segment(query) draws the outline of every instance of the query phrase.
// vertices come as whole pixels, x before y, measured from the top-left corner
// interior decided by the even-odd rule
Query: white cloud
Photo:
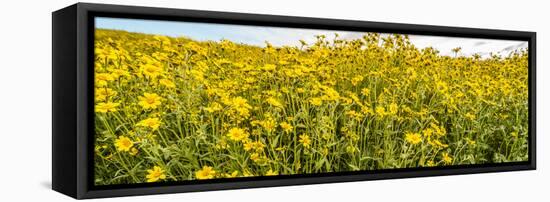
[[[360,38],[366,33],[362,32],[355,32],[331,30],[275,27],[216,24],[166,21],[107,18],[98,18],[95,25],[101,28],[118,29],[130,31],[173,36],[186,36],[198,40],[210,40],[217,41],[223,39],[227,39],[239,43],[261,46],[265,46],[266,41],[275,46],[300,46],[299,40],[303,40],[309,44],[316,42],[316,35],[325,35],[330,42],[334,38],[335,33],[339,34],[341,39],[350,40]],[[483,57],[488,57],[493,53],[505,56],[512,52],[522,48],[527,48],[527,42],[523,41],[498,40],[490,39],[464,38],[414,35],[409,35],[411,42],[420,49],[428,47],[432,47],[440,51],[442,55],[454,55],[451,50],[457,47],[462,47],[461,54],[469,56],[477,53]],[[382,36],[387,36],[387,34],[382,34]]]
[[[510,53],[520,49],[527,49],[527,41],[500,40],[492,39],[468,38],[433,36],[413,35],[409,35],[410,42],[420,49],[432,47],[438,50],[442,55],[453,56],[452,48],[461,47],[460,55],[469,56],[478,54],[485,58],[490,56],[491,53],[503,56],[506,56]],[[335,31],[331,30],[296,29],[297,28],[253,27],[247,26],[239,29],[243,34],[250,36],[260,43],[256,43],[253,45],[265,46],[264,41],[268,41],[275,46],[300,46],[299,40],[303,40],[310,44],[316,41],[316,35],[326,35],[328,40],[332,40],[335,33],[339,34],[341,39],[350,40],[361,38],[366,33],[362,32]],[[240,41],[240,42],[247,43],[247,41]],[[382,36],[388,35],[384,33]],[[238,43],[239,39],[235,39]]]
[[[527,48],[527,42],[525,41],[502,40],[490,39],[467,38],[451,37],[427,36],[411,35],[409,37],[412,43],[419,48],[432,47],[439,50],[442,55],[454,55],[452,48],[461,47],[461,55],[470,56],[477,53],[483,57],[489,57],[491,52],[492,53],[503,56],[506,56],[510,53],[520,49]]]

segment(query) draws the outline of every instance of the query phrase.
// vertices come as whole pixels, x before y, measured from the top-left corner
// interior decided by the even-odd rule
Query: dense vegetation
[[[459,48],[454,49],[456,56],[443,56],[433,48],[420,49],[411,44],[406,35],[385,35],[366,33],[363,38],[354,40],[328,39],[324,36],[317,36],[317,42],[296,47],[260,47],[234,43],[226,40],[201,42],[182,37],[177,38],[98,29],[96,33],[95,52],[95,181],[98,185],[273,175],[282,175],[384,169],[527,161],[528,105],[527,50],[519,50],[506,57],[461,56]]]

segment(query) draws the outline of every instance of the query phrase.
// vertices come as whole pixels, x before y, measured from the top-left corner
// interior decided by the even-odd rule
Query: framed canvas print
[[[536,166],[535,86],[536,36],[534,32],[496,30],[265,15],[79,3],[53,13],[53,189],[75,198],[89,198],[291,185],[526,170],[533,170]]]

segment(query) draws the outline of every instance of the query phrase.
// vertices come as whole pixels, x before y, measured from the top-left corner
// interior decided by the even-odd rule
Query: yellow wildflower
[[[303,144],[302,145],[306,148],[309,148],[311,143],[311,140],[309,136],[305,134],[303,134],[299,136],[299,142]]]
[[[464,116],[468,119],[472,121],[476,119],[476,116],[475,115],[468,112],[468,114],[467,112]]]
[[[208,107],[206,107],[203,109],[210,113],[215,113],[213,112],[219,111],[223,109],[222,107],[219,103],[215,102],[211,103]]]
[[[414,145],[419,143],[422,142],[422,139],[420,134],[418,133],[414,133],[408,132],[404,135],[406,136],[405,139],[408,142]]]
[[[147,172],[148,174],[146,175],[147,181],[148,182],[157,182],[157,181],[166,179],[166,174],[165,176],[164,171],[161,167],[157,166],[154,166],[153,169],[148,169]]]
[[[134,147],[130,149],[129,153],[133,156],[137,155],[139,151],[139,150]]]
[[[96,88],[95,92],[95,96],[96,100],[101,101],[105,100],[108,97],[112,97],[116,95],[118,93],[110,88]]]
[[[237,141],[241,141],[246,139],[247,137],[248,139],[248,134],[244,129],[238,128],[231,128],[227,134],[227,138],[228,137],[232,140]]]
[[[276,98],[270,97],[266,99],[266,102],[272,106],[282,108],[283,106]]]
[[[227,173],[223,176],[226,178],[234,178],[238,176],[239,173],[240,172],[236,170],[234,171],[233,172],[229,174],[230,173]]]
[[[158,129],[159,125],[160,127],[161,121],[160,122],[159,118],[148,118],[146,119],[141,121],[136,124],[138,126],[149,127],[153,129],[154,130]]]
[[[113,112],[117,111],[117,107],[121,104],[117,103],[108,102],[104,103],[98,103],[95,107],[95,111],[98,112],[105,113],[109,112]]]
[[[113,81],[114,79],[114,78],[111,74],[107,73],[96,73],[95,78],[95,85],[98,87],[106,86],[107,85],[109,81]]]
[[[278,175],[278,172],[276,171],[274,171],[271,169],[267,171],[265,175],[266,176],[274,176]]]
[[[363,88],[361,91],[361,94],[365,96],[369,96],[370,92],[371,91],[367,88]]]
[[[123,136],[119,136],[117,140],[115,140],[115,145],[118,151],[123,151],[128,152],[132,148],[134,144],[130,138]]]
[[[394,103],[392,103],[389,105],[388,112],[389,110],[389,114],[394,115],[396,115],[398,111],[398,105]]]
[[[161,103],[161,97],[154,93],[144,93],[144,96],[141,96],[140,95],[138,104],[141,106],[145,109],[156,109]]]
[[[202,180],[207,179],[213,179],[215,177],[216,173],[216,172],[212,167],[208,166],[202,166],[204,167],[200,170],[195,172],[195,175],[196,179]]]
[[[265,146],[261,141],[257,141],[253,142],[248,140],[244,143],[244,150],[246,151],[255,150],[257,152],[261,152]]]
[[[170,80],[166,79],[160,79],[159,82],[160,84],[165,86],[169,88],[175,88],[175,84]]]
[[[163,70],[161,66],[159,65],[147,64],[143,64],[145,65],[141,65],[141,70],[142,74],[152,79],[154,79],[161,75]]]
[[[280,124],[280,125],[284,132],[288,133],[292,132],[293,128],[293,126],[292,125],[287,123],[288,122],[283,122],[281,123]]]
[[[442,154],[442,159],[444,163],[448,165],[452,163],[453,162],[453,158],[447,153],[446,152]]]
[[[377,115],[381,117],[385,116],[386,115],[385,108],[381,106],[377,106],[375,109],[376,116]]]
[[[356,76],[351,79],[352,84],[353,86],[357,86],[362,80],[363,82],[364,77],[359,75],[360,76]]]
[[[308,101],[313,105],[315,106],[319,106],[322,105],[322,99],[320,98],[312,98]]]

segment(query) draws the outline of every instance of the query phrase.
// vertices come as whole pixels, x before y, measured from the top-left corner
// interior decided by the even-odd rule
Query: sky
[[[335,33],[339,34],[341,39],[355,39],[360,38],[366,33],[362,32],[354,32],[335,30],[309,29],[276,27],[240,25],[168,21],[98,17],[94,21],[97,28],[112,29],[151,34],[164,35],[174,37],[184,36],[197,40],[204,41],[208,40],[217,41],[224,39],[230,40],[237,43],[243,43],[251,45],[266,46],[266,41],[275,46],[300,46],[299,40],[303,40],[308,43],[312,43],[316,41],[315,35],[326,35],[328,39],[332,39]],[[518,49],[527,48],[527,41],[521,41],[468,38],[415,35],[409,35],[410,40],[416,47],[421,48],[432,47],[440,51],[440,54],[445,55],[453,56],[452,49],[458,47],[462,47],[461,55],[470,56],[477,53],[483,57],[489,57],[491,53],[504,56]]]

